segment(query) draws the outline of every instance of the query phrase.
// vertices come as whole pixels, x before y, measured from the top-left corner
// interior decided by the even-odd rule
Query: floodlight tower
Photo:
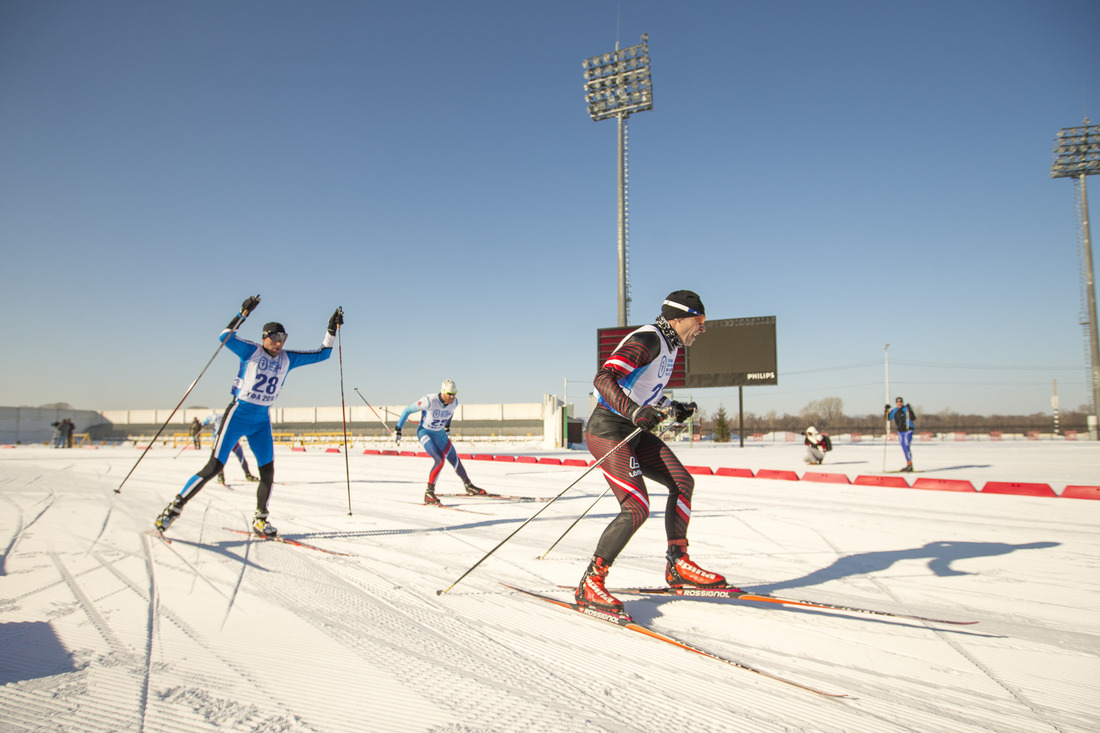
[[[586,59],[582,63],[585,81],[585,96],[589,114],[594,121],[615,118],[618,122],[618,326],[628,326],[629,314],[627,195],[627,117],[634,113],[652,109],[652,87],[648,46],[648,34],[643,34],[640,44],[620,50],[617,42],[615,51]]]
[[[1100,415],[1100,339],[1098,333],[1094,271],[1092,255],[1086,183],[1086,176],[1100,173],[1100,125],[1090,125],[1090,120],[1085,118],[1083,126],[1062,129],[1055,138],[1054,158],[1050,174],[1052,178],[1078,178],[1078,195],[1077,199],[1080,241],[1081,275],[1087,310],[1083,324],[1088,324],[1090,339],[1091,383],[1092,414],[1089,418],[1089,430],[1092,437],[1097,437],[1097,420]]]

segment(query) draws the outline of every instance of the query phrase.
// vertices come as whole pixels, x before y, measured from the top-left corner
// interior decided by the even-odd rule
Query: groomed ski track
[[[140,454],[132,447],[58,451],[32,445],[0,453],[0,731],[746,731],[1091,731],[1100,713],[1094,690],[1100,671],[1098,502],[698,476],[690,536],[692,556],[752,591],[932,616],[979,619],[976,626],[945,628],[909,620],[676,597],[622,598],[637,621],[726,657],[851,696],[830,700],[519,598],[498,580],[567,598],[557,585],[576,582],[617,503],[607,496],[545,560],[535,560],[606,486],[597,471],[583,480],[452,590],[436,596],[542,504],[450,498],[487,516],[432,511],[410,504],[422,496],[428,460],[351,454],[351,517],[342,456],[278,452],[271,519],[284,536],[350,555],[338,556],[226,532],[223,527],[246,527],[254,493],[209,484],[169,531],[171,546],[145,533],[161,508],[205,458],[173,460],[173,450],[152,449],[119,495],[112,492]],[[488,490],[512,495],[553,496],[584,469],[472,461],[471,477]],[[613,586],[659,585],[663,562],[663,489],[653,487],[653,514],[612,569]],[[943,446],[946,465],[994,467],[999,449],[1017,472],[1021,455],[1010,446]],[[1100,469],[1096,445],[1079,445],[1062,455],[1036,458],[1055,472],[1059,462]],[[846,459],[882,463],[882,446],[843,449]],[[461,490],[449,467],[440,479],[442,489]],[[772,464],[787,459],[778,446]]]

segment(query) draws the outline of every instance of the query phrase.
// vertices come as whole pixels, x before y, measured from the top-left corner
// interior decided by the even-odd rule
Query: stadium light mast
[[[1086,117],[1082,126],[1061,129],[1055,140],[1054,155],[1050,176],[1054,178],[1076,178],[1078,182],[1078,198],[1077,196],[1082,276],[1087,311],[1083,325],[1088,324],[1090,342],[1092,415],[1088,418],[1090,437],[1096,438],[1100,416],[1100,339],[1098,335],[1096,296],[1087,196],[1086,176],[1100,173],[1100,125],[1090,125],[1090,120]]]
[[[652,87],[648,46],[648,34],[642,34],[640,44],[620,50],[617,42],[615,51],[586,59],[582,63],[585,81],[585,98],[589,114],[594,121],[615,118],[618,122],[618,324],[622,328],[628,325],[629,315],[627,192],[628,175],[626,162],[627,140],[627,119],[631,114],[652,109]]]

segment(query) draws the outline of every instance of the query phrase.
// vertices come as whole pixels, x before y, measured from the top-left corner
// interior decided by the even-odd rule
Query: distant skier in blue
[[[911,445],[915,423],[917,417],[911,406],[904,403],[903,397],[896,397],[896,406],[892,410],[889,405],[885,405],[885,415],[894,422],[900,444],[908,464],[899,472],[913,472]]]
[[[402,436],[402,429],[410,415],[417,410],[421,412],[417,433],[418,439],[434,462],[430,472],[424,499],[425,504],[441,504],[435,493],[435,484],[445,460],[449,461],[462,481],[468,495],[483,495],[488,493],[472,483],[449,438],[450,425],[457,407],[457,387],[451,379],[443,380],[439,393],[426,395],[405,408],[397,421],[394,434],[395,442],[399,444]]]
[[[226,411],[208,463],[186,482],[185,486],[155,521],[155,527],[162,532],[168,529],[186,505],[210,479],[222,471],[230,453],[242,437],[246,437],[258,464],[257,506],[252,525],[253,533],[263,536],[274,536],[278,532],[268,521],[268,502],[274,477],[273,442],[269,410],[285,383],[287,373],[295,368],[329,359],[337,330],[343,322],[342,310],[338,308],[331,317],[320,349],[313,351],[285,351],[283,347],[287,337],[285,329],[279,322],[268,322],[263,328],[261,345],[237,337],[236,328],[259,304],[259,297],[250,297],[242,305],[239,314],[234,317],[219,337],[226,347],[240,358],[240,366],[232,390],[234,398]]]

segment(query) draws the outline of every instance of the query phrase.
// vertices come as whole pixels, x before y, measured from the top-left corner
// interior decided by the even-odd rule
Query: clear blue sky
[[[374,404],[404,404],[454,378],[464,402],[538,402],[549,392],[583,403],[595,369],[595,330],[617,320],[615,123],[590,121],[583,102],[582,59],[650,37],[655,107],[630,119],[631,323],[652,322],[666,293],[686,287],[701,293],[711,318],[777,316],[779,387],[745,389],[747,411],[796,413],[810,401],[839,396],[848,415],[878,412],[884,400],[883,346],[889,341],[891,390],[927,412],[1048,413],[1055,379],[1064,409],[1085,404],[1087,370],[1073,182],[1048,178],[1058,129],[1100,119],[1100,4],[1094,0],[877,2],[579,2],[396,2],[204,0],[176,3],[9,0],[0,4],[0,324],[7,350],[0,373],[0,405],[66,402],[83,409],[172,407],[215,351],[217,334],[248,294],[261,293],[263,303],[241,332],[254,340],[267,319],[287,325],[291,348],[316,348],[332,309],[343,305],[342,359],[346,400],[358,405],[355,386]],[[296,372],[279,400],[283,406],[340,404],[339,368],[335,360]],[[227,401],[236,358],[223,351],[185,404],[220,406]],[[713,389],[692,394],[705,408],[737,410],[737,389]]]

